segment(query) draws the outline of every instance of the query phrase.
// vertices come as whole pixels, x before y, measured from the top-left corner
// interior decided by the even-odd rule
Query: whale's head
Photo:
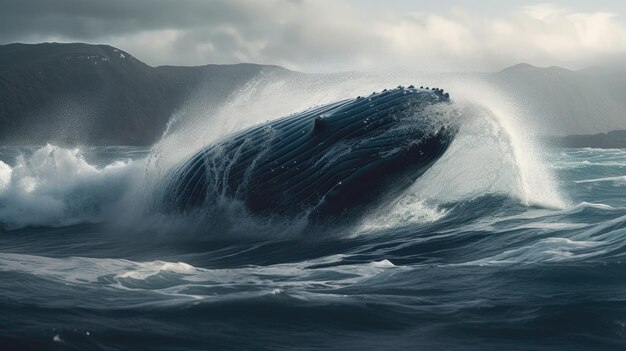
[[[328,218],[350,220],[371,207],[395,198],[431,167],[445,152],[456,134],[455,123],[445,116],[450,100],[449,95],[440,89],[417,89],[400,87],[345,101],[334,108],[317,116],[310,137],[326,145],[320,159],[327,160],[318,173],[319,177],[332,179],[332,187],[325,187],[309,217],[321,220]]]

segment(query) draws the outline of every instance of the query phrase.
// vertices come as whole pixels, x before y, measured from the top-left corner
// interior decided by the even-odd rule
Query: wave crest
[[[94,222],[102,220],[103,215],[125,190],[128,179],[128,170],[133,162],[129,159],[124,161],[115,161],[103,167],[99,168],[87,162],[79,149],[66,149],[49,144],[28,155],[22,154],[17,157],[15,165],[11,166],[0,161],[0,225],[6,229],[14,229],[30,226],[63,226],[86,222]]]

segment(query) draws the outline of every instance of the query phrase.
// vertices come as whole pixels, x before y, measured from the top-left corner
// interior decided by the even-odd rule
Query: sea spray
[[[132,161],[124,159],[97,166],[85,160],[80,150],[68,150],[49,145],[19,159],[16,164],[0,164],[0,221],[6,229],[35,225],[63,225],[85,221],[123,223],[128,228],[177,221],[171,218],[163,218],[161,222],[153,218],[154,196],[162,185],[162,181],[174,165],[197,150],[246,127],[325,103],[364,94],[397,84],[397,79],[375,75],[335,75],[317,76],[262,73],[220,104],[207,106],[206,102],[189,100],[187,106],[174,115],[164,136],[144,159]],[[454,81],[444,77],[438,80],[449,87],[456,106],[445,111],[442,119],[455,119],[459,126],[459,134],[448,151],[399,201],[371,214],[364,224],[388,225],[441,219],[441,206],[447,203],[471,199],[490,194],[500,194],[518,199],[522,204],[561,207],[565,203],[550,172],[543,164],[540,144],[535,141],[533,126],[527,125],[514,102],[491,91],[487,85],[470,81]],[[236,210],[237,218],[246,211]],[[182,222],[196,221],[186,217]],[[424,80],[416,77],[412,83]],[[257,221],[251,220],[249,228]]]
[[[130,159],[118,160],[100,168],[88,163],[82,155],[80,149],[66,149],[50,144],[35,150],[32,154],[22,154],[17,157],[16,162],[12,167],[3,162],[0,165],[0,225],[6,229],[13,229],[29,226],[63,226],[86,222],[100,222],[106,219],[103,216],[126,191],[129,172],[133,165]]]

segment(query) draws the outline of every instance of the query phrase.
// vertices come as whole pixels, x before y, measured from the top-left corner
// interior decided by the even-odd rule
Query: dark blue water
[[[146,186],[138,175],[147,172],[142,164],[150,150],[133,148],[98,148],[69,150],[48,146],[41,148],[0,148],[0,307],[0,350],[106,349],[197,350],[213,349],[252,350],[336,349],[523,350],[613,350],[626,348],[626,150],[545,149],[546,166],[555,176],[559,193],[567,200],[563,206],[547,206],[487,187],[471,195],[434,204],[420,201],[399,214],[382,212],[372,216],[368,224],[340,233],[319,237],[283,228],[274,237],[265,225],[262,231],[240,235],[210,224],[190,232],[169,229],[155,218],[134,218],[133,206],[143,201],[140,195]],[[127,217],[118,224],[116,218]]]

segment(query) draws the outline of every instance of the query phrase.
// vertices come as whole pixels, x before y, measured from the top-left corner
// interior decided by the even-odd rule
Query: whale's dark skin
[[[426,128],[431,106],[438,104],[450,104],[449,96],[441,90],[416,89],[412,87],[406,88],[400,87],[369,96],[346,100],[315,108],[244,130],[206,147],[174,169],[167,178],[165,192],[167,207],[174,211],[186,212],[216,205],[219,199],[239,199],[253,215],[266,217],[287,217],[296,218],[304,216],[316,223],[347,221],[358,218],[370,208],[397,196],[426,171],[445,152],[457,131],[451,127]]]

